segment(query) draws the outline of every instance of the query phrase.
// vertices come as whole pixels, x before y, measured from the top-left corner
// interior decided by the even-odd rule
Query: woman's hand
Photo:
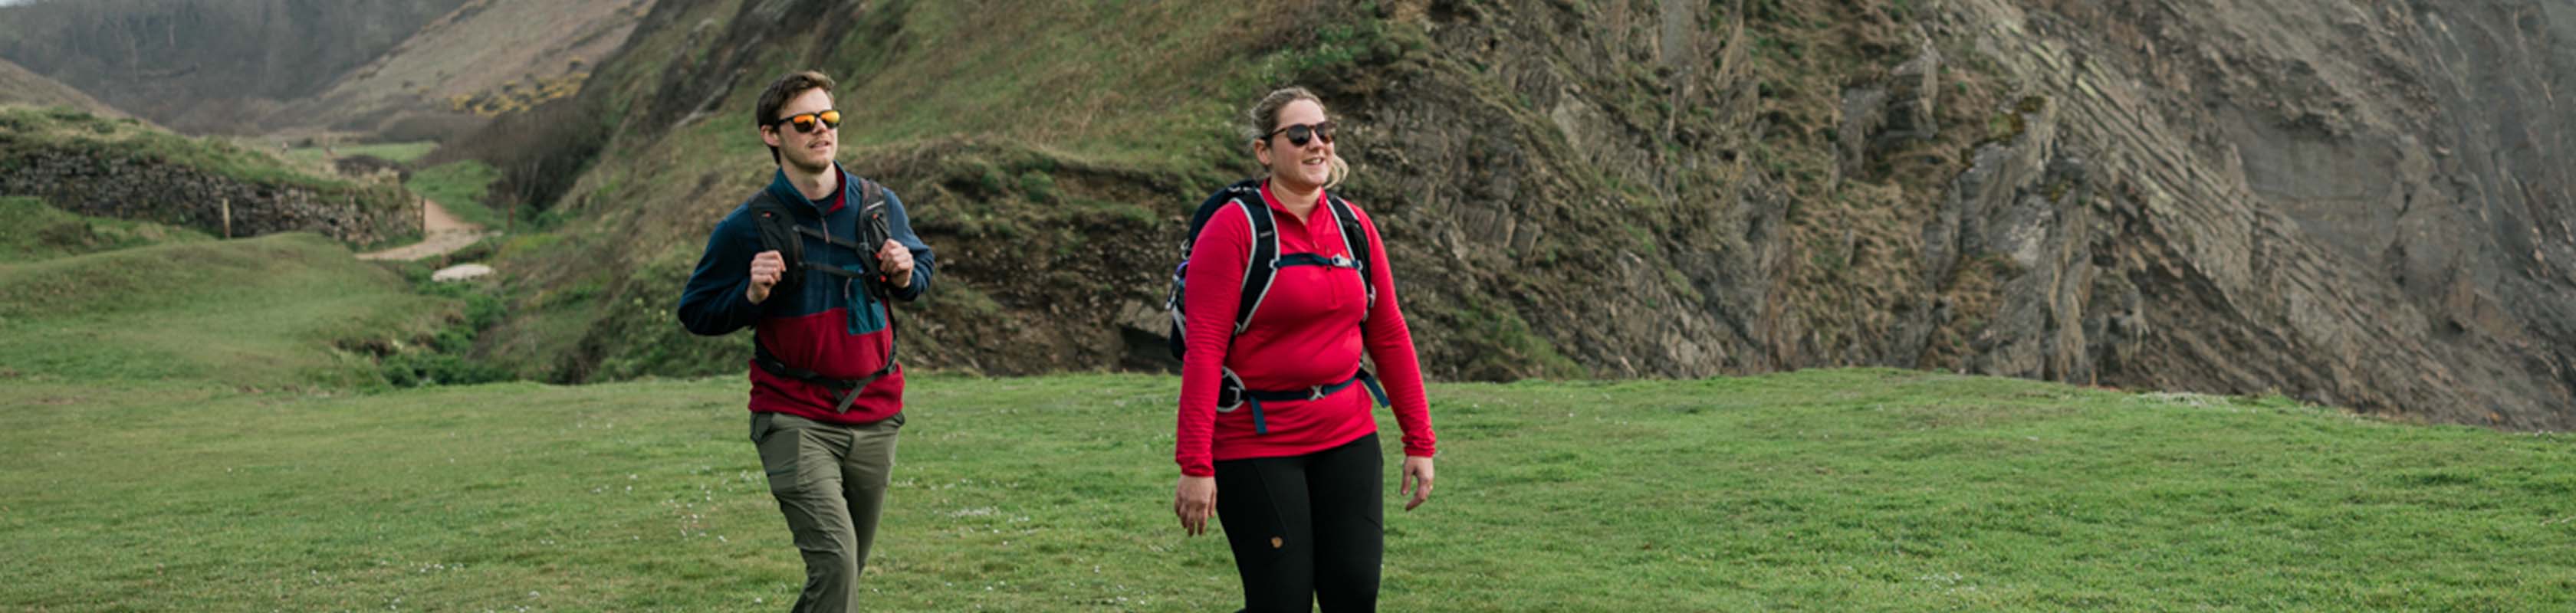
[[[1432,457],[1408,456],[1403,460],[1399,494],[1410,492],[1411,498],[1404,507],[1405,511],[1410,511],[1426,502],[1432,491],[1434,476],[1434,463]]]
[[[1211,476],[1199,477],[1182,475],[1177,483],[1174,510],[1187,534],[1192,537],[1205,533],[1209,519],[1215,514],[1217,490],[1215,479]]]

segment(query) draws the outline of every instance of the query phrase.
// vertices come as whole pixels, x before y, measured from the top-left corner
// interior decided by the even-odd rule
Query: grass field
[[[327,168],[333,160],[333,156],[346,157],[365,155],[400,163],[411,163],[437,147],[439,143],[428,141],[415,142],[347,144],[333,146],[327,149],[319,146],[291,148],[284,152],[286,158],[296,163],[315,167]]]
[[[417,295],[401,275],[376,264],[356,261],[345,247],[319,235],[292,233],[229,241],[196,240],[0,265],[0,377],[111,381],[187,380],[256,388],[365,386],[377,381],[376,366],[368,356],[341,347],[393,343],[434,332],[461,308],[456,300]],[[36,256],[22,250],[0,261]]]
[[[2026,381],[1885,370],[1821,370],[1715,380],[1433,385],[1442,451],[1435,499],[1415,512],[1388,511],[1385,611],[2453,610],[2566,611],[2576,600],[2576,444],[2567,436],[2397,424],[2274,399],[2124,393]],[[794,599],[802,573],[750,446],[740,376],[564,387],[524,383],[391,389],[364,348],[452,333],[471,300],[409,284],[414,271],[355,261],[342,245],[300,233],[229,241],[101,224],[23,201],[0,201],[15,223],[0,234],[0,505],[0,611],[772,610]],[[865,584],[874,611],[1230,611],[1238,589],[1222,537],[1183,538],[1170,514],[1172,377],[1098,374],[1003,380],[926,374],[915,381],[884,529]],[[76,225],[107,242],[57,241]]]
[[[2274,400],[2113,393],[2023,381],[1849,369],[1702,381],[1433,386],[1443,451],[1435,499],[1417,512],[1387,512],[1386,611],[2081,610],[2567,610],[2576,600],[2576,442],[2562,436],[2390,424]],[[101,384],[22,376],[0,390],[0,535],[14,550],[0,608],[38,610],[732,610],[784,608],[802,575],[748,443],[739,378],[563,387],[511,383],[370,394],[254,394],[179,382]],[[880,545],[865,582],[874,610],[1230,611],[1236,587],[1221,537],[1183,538],[1170,516],[1170,377],[1077,375],[1030,379],[924,378],[916,383]]]

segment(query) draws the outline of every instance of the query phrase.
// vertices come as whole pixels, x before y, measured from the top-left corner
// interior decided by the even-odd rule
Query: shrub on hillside
[[[485,202],[498,206],[511,201],[527,206],[529,215],[544,212],[565,193],[596,156],[616,126],[605,115],[584,107],[576,97],[549,101],[526,111],[502,115],[470,136],[439,148],[419,162],[423,168],[462,160],[480,160],[499,170],[502,176],[490,186]]]

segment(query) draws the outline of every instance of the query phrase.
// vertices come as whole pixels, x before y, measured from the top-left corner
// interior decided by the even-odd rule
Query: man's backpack
[[[1172,290],[1166,306],[1171,319],[1168,343],[1172,357],[1180,360],[1186,352],[1185,282],[1192,249],[1202,230],[1216,214],[1239,214],[1245,216],[1253,233],[1246,270],[1239,290],[1241,297],[1233,317],[1232,336],[1242,334],[1270,290],[1278,269],[1291,266],[1328,266],[1356,269],[1368,293],[1360,324],[1364,327],[1376,301],[1370,244],[1353,208],[1338,196],[1326,193],[1327,204],[1351,253],[1346,257],[1327,258],[1315,253],[1281,253],[1274,214],[1261,196],[1259,180],[1245,180],[1218,191],[1196,208],[1181,248],[1181,261],[1172,276]],[[1240,378],[1230,369],[1224,369],[1217,402],[1218,412],[1229,412],[1250,406],[1257,433],[1267,434],[1266,418],[1259,404],[1264,401],[1307,400],[1320,399],[1356,383],[1365,385],[1379,405],[1389,404],[1382,387],[1368,370],[1360,367],[1349,381],[1294,390],[1251,390],[1244,387]]]
[[[772,375],[825,386],[842,395],[835,412],[846,412],[865,387],[896,369],[895,350],[900,337],[893,320],[890,282],[881,271],[875,249],[890,239],[889,210],[882,187],[873,182],[858,178],[862,192],[858,236],[846,239],[830,235],[827,225],[820,228],[799,223],[791,208],[763,189],[748,205],[764,251],[779,251],[785,268],[772,294],[791,291],[810,278],[803,273],[809,270],[838,279],[853,299],[859,291],[885,305],[883,327],[889,330],[888,348],[882,368],[856,380],[827,377],[812,370],[787,364],[755,341],[755,364]],[[862,264],[856,271],[807,260],[804,237],[818,239],[830,246],[851,249]],[[849,308],[855,329],[862,323],[877,328],[876,309],[855,302]]]

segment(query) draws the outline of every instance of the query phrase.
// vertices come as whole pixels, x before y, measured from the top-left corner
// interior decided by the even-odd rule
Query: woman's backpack
[[[1167,341],[1172,357],[1180,360],[1186,352],[1187,314],[1184,309],[1187,271],[1191,257],[1191,251],[1202,230],[1216,214],[1239,214],[1245,216],[1253,232],[1247,266],[1239,291],[1241,295],[1231,334],[1240,336],[1270,290],[1279,267],[1308,265],[1356,268],[1368,293],[1360,325],[1365,326],[1376,297],[1369,240],[1350,204],[1327,191],[1326,202],[1351,252],[1349,257],[1328,258],[1314,253],[1281,253],[1274,214],[1260,194],[1260,181],[1249,179],[1219,190],[1196,208],[1181,248],[1181,261],[1173,273],[1171,291],[1166,306],[1172,323]],[[1297,390],[1247,390],[1231,369],[1225,369],[1217,403],[1219,412],[1230,412],[1244,406],[1252,406],[1257,433],[1267,433],[1266,421],[1259,402],[1321,398],[1355,383],[1364,383],[1381,405],[1388,404],[1381,386],[1364,367],[1352,379],[1335,384]]]

